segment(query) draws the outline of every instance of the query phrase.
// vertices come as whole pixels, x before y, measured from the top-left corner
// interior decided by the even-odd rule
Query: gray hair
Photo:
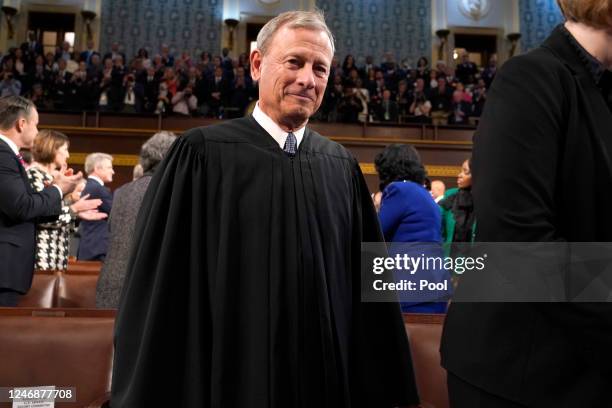
[[[330,40],[332,55],[333,56],[335,52],[334,38],[325,21],[323,13],[319,10],[313,11],[290,11],[282,13],[266,23],[257,35],[257,47],[264,56],[268,50],[270,41],[277,31],[286,26],[291,29],[295,29],[302,28],[315,31],[322,31],[326,33]]]
[[[98,166],[105,160],[113,161],[113,157],[109,154],[96,152],[97,153],[92,153],[87,156],[85,161],[84,168],[86,175],[92,174],[95,169]]]
[[[1,98],[0,99],[0,129],[5,130],[13,128],[17,120],[23,117],[29,120],[32,111],[35,107],[33,102],[25,98],[18,96],[6,96]]]
[[[177,137],[174,133],[166,131],[160,131],[146,141],[141,148],[140,155],[140,163],[142,166],[144,172],[150,171],[152,169],[164,158],[171,146],[177,138]]]

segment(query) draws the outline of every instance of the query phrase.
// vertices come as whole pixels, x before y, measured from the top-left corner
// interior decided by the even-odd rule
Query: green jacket
[[[449,210],[447,210],[440,205],[440,209],[442,217],[442,234],[443,242],[449,244],[453,242],[454,233],[456,222],[453,213]],[[444,197],[439,204],[443,201],[457,193],[460,190],[457,188],[453,188],[446,191]],[[475,221],[472,227],[471,242],[474,242],[475,238],[476,228],[476,223]]]

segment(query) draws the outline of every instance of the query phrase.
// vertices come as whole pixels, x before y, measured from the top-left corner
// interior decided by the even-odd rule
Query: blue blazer
[[[35,227],[38,222],[56,219],[61,212],[62,197],[56,187],[50,186],[38,193],[33,190],[27,177],[25,170],[10,147],[4,141],[0,140],[0,288],[26,293],[31,285],[34,267],[36,242]]]
[[[104,260],[107,250],[109,233],[107,219],[96,221],[82,221],[79,228],[81,238],[77,256],[78,260]],[[108,188],[103,186],[94,179],[89,178],[85,187],[81,195],[89,194],[91,199],[101,199],[102,203],[98,209],[101,212],[110,214],[113,199],[112,194]]]
[[[385,239],[388,243],[434,243],[430,246],[417,246],[413,248],[404,245],[390,244],[389,255],[393,256],[398,253],[418,257],[424,252],[431,256],[443,256],[441,229],[442,218],[438,205],[424,187],[411,181],[392,182],[384,189],[379,216]],[[401,308],[403,312],[420,313],[444,313],[446,309],[446,301],[434,302],[415,298],[410,292],[400,293]],[[428,280],[438,282],[446,281],[450,291],[450,274],[444,270],[418,272],[414,275],[408,276],[404,273],[396,274],[396,279],[418,280],[424,276]]]
[[[441,216],[439,206],[424,187],[410,181],[391,183],[384,189],[379,216],[386,242],[441,242]]]

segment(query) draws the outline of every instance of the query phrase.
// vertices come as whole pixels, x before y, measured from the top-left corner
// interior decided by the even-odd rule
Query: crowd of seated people
[[[441,61],[437,62],[435,68],[431,68],[427,59],[421,56],[414,69],[405,61],[400,64],[395,62],[392,54],[386,53],[380,65],[375,65],[373,57],[368,56],[363,66],[357,66],[353,55],[347,55],[341,65],[335,57],[332,66],[330,81],[321,111],[321,119],[336,122],[355,122],[359,121],[432,123],[432,118],[437,117],[451,124],[468,124],[471,117],[479,117],[482,112],[486,98],[486,91],[494,78],[497,67],[497,60],[495,56],[491,57],[486,68],[481,69],[469,60],[469,54],[465,53],[461,56],[461,61],[454,70]]]
[[[167,114],[228,118],[242,116],[250,103],[256,99],[257,85],[250,76],[249,58],[245,52],[233,60],[225,48],[219,57],[205,51],[195,59],[186,51],[174,57],[167,45],[162,45],[158,53],[152,55],[144,48],[139,49],[135,56],[128,58],[121,50],[120,44],[113,43],[109,52],[101,53],[94,49],[94,42],[88,41],[86,50],[79,53],[73,52],[68,42],[45,54],[34,38],[17,48],[12,48],[1,58],[0,85],[0,96],[21,95],[32,99],[39,110],[88,110],[132,113]],[[347,55],[341,64],[338,58],[333,59],[327,88],[323,104],[315,119],[320,121],[353,123],[362,122],[402,122],[431,123],[434,117],[442,120],[437,123],[468,124],[470,117],[480,117],[486,98],[486,92],[496,72],[496,57],[492,56],[486,68],[481,69],[471,62],[467,53],[461,57],[461,61],[454,70],[440,60],[433,69],[425,57],[421,57],[412,69],[407,61],[397,64],[391,53],[386,53],[378,66],[372,56],[366,56],[364,65],[358,66],[353,55]]]

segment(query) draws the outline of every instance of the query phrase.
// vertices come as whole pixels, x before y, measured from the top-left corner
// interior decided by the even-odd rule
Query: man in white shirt
[[[23,159],[19,153],[19,148],[30,148],[38,131],[38,114],[33,102],[18,96],[0,97],[0,280],[0,306],[16,306],[20,296],[28,291],[32,282],[35,254],[35,226],[38,221],[47,217],[55,218],[60,214],[63,196],[73,191],[82,178],[81,173],[73,175],[71,170],[53,173],[54,183],[37,194],[31,187],[26,174]]]

